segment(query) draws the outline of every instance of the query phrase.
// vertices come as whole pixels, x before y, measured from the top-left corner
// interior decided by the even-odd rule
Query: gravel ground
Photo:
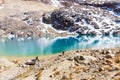
[[[0,60],[1,61],[0,71],[0,79],[3,80],[15,79],[16,80],[27,80],[31,79],[36,80],[119,80],[120,78],[120,48],[116,48],[112,49],[108,49],[90,50],[81,50],[64,52],[54,55],[51,56],[41,57],[22,59],[13,58],[11,59],[1,60],[2,58]],[[9,65],[4,65],[5,63],[9,63]],[[12,73],[13,72],[15,73]]]

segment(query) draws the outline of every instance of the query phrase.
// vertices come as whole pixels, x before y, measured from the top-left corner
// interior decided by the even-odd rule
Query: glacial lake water
[[[120,37],[106,36],[93,36],[95,37],[87,36],[75,36],[73,37],[58,37],[56,38],[44,37],[37,39],[26,39],[22,40],[16,39],[9,40],[11,39],[0,39],[0,56],[22,56],[20,57],[27,56],[38,56],[43,55],[54,54],[59,53],[63,51],[75,50],[86,49],[95,49],[108,48],[119,47],[120,45]]]

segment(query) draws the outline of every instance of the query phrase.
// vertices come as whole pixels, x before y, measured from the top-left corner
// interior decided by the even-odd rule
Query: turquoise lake
[[[87,49],[93,49],[110,48],[119,47],[120,45],[120,37],[106,36],[93,36],[95,37],[87,36],[76,36],[74,37],[58,37],[56,38],[44,37],[37,39],[26,39],[22,40],[18,39],[11,39],[13,40],[7,39],[0,39],[0,56],[22,56],[20,57],[25,56],[38,56],[43,55],[54,54],[64,51],[74,50]]]

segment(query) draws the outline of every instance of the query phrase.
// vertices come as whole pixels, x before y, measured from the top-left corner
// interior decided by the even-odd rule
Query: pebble
[[[102,67],[100,67],[99,70],[99,72],[106,70]]]
[[[81,61],[79,60],[84,60],[86,59],[82,56],[77,56],[73,58],[75,59],[74,60],[77,62]]]
[[[62,80],[68,80],[68,79],[64,74],[61,79]]]
[[[27,20],[27,23],[30,25],[34,24],[33,23],[33,22],[32,18],[31,18]]]

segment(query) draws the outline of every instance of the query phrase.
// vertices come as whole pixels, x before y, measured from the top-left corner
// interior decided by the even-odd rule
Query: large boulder
[[[69,12],[63,11],[54,11],[51,15],[51,24],[52,24],[54,28],[64,30],[68,30],[72,25],[73,27],[74,21],[72,20],[74,20],[71,16],[70,18],[68,14],[70,13]],[[67,18],[67,16],[68,16],[68,17]]]

